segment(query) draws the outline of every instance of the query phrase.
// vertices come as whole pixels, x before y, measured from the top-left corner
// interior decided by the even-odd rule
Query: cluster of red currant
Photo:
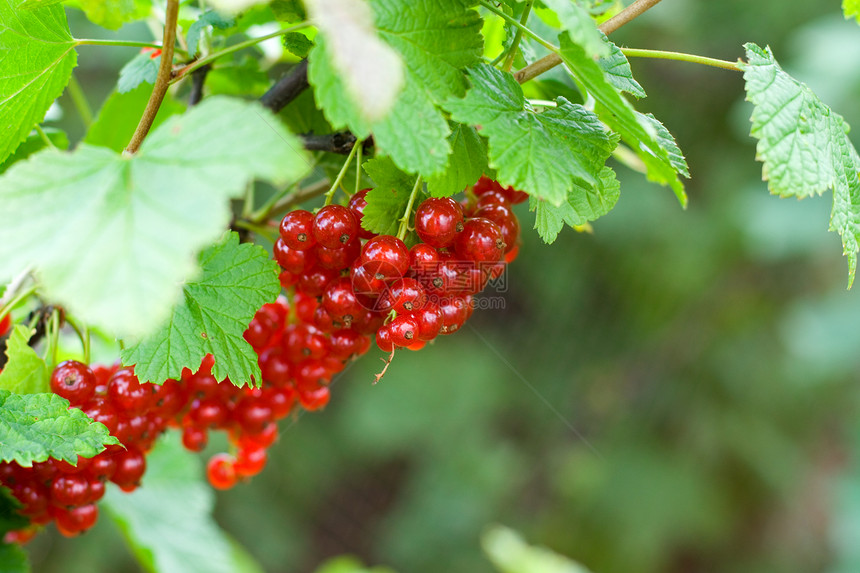
[[[302,210],[293,211],[285,216],[280,225],[280,236],[275,246],[275,257],[283,269],[280,280],[284,286],[309,297],[321,297],[322,303],[315,312],[313,324],[327,334],[349,328],[360,334],[375,335],[377,346],[388,352],[399,346],[417,350],[441,333],[448,334],[458,330],[470,316],[473,308],[472,296],[483,290],[490,280],[498,278],[518,252],[519,225],[511,205],[524,201],[528,196],[483,177],[474,187],[472,196],[459,203],[449,198],[428,198],[419,205],[415,214],[415,231],[420,241],[410,248],[399,238],[389,235],[374,235],[361,227],[368,189],[355,194],[346,207],[328,204],[315,214]]]
[[[474,187],[474,193],[461,203],[449,198],[430,198],[420,204],[415,213],[415,232],[420,240],[410,250],[403,241],[391,235],[374,235],[361,227],[367,189],[354,195],[347,206],[327,205],[314,214],[300,209],[284,216],[273,254],[283,269],[280,283],[292,293],[292,306],[282,297],[258,310],[244,335],[257,354],[262,376],[261,388],[235,386],[227,380],[219,382],[212,374],[213,358],[207,355],[196,373],[184,368],[179,380],[169,380],[161,385],[139,382],[131,368],[89,366],[75,361],[62,362],[51,375],[51,390],[106,426],[123,446],[111,446],[94,458],[79,458],[76,466],[54,459],[24,467],[14,463],[0,463],[0,480],[22,504],[21,513],[32,522],[27,528],[7,534],[7,541],[25,542],[40,527],[54,520],[63,535],[76,535],[92,527],[99,513],[95,503],[103,496],[107,480],[127,491],[135,490],[146,469],[145,454],[168,427],[181,428],[184,447],[199,452],[207,445],[210,430],[226,430],[236,453],[218,453],[208,461],[207,476],[214,488],[225,489],[260,472],[267,462],[267,449],[278,437],[277,421],[289,415],[297,403],[307,410],[317,410],[329,403],[331,379],[348,361],[369,351],[372,336],[386,353],[402,346],[416,351],[438,335],[457,331],[472,313],[472,297],[504,271],[504,264],[516,258],[520,226],[510,207],[528,196],[483,177]]]

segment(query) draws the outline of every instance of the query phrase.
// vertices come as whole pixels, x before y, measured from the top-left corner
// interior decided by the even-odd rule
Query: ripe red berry
[[[128,446],[128,449],[119,451],[115,455],[116,465],[116,469],[110,480],[124,489],[132,489],[138,485],[145,472],[146,466],[146,461],[143,453],[133,446]]]
[[[475,213],[475,217],[481,217],[490,220],[498,225],[502,233],[502,238],[505,244],[505,253],[509,252],[515,247],[519,237],[520,231],[518,219],[509,207],[499,204],[491,204],[480,207]]]
[[[414,316],[407,314],[397,316],[388,326],[390,331],[391,342],[400,347],[406,347],[410,345],[418,339],[419,325],[417,320]]]
[[[274,257],[282,269],[294,274],[298,275],[313,266],[316,262],[316,252],[312,248],[304,251],[292,248],[285,243],[281,237],[275,243],[273,249]]]
[[[384,325],[377,330],[376,335],[376,343],[378,348],[384,352],[389,353],[394,349],[394,343],[392,340],[392,334],[389,325]]]
[[[299,391],[299,400],[303,408],[309,411],[314,411],[322,408],[326,406],[330,399],[330,389],[326,386],[321,386],[314,390]]]
[[[152,405],[156,389],[152,383],[141,384],[130,368],[125,368],[118,371],[112,376],[107,389],[109,399],[116,409],[121,412],[127,417],[135,416],[143,413],[149,409]]]
[[[406,277],[393,282],[387,291],[385,296],[386,300],[385,306],[400,313],[411,313],[421,308],[425,303],[427,299],[427,295],[424,288],[416,279]]]
[[[62,509],[54,510],[53,515],[58,530],[64,537],[71,537],[79,535],[92,527],[96,522],[98,518],[98,507],[92,503],[66,510]]]
[[[242,477],[250,477],[259,474],[264,468],[268,458],[266,447],[249,445],[239,450],[234,467],[237,474]]]
[[[51,484],[51,503],[56,506],[61,507],[72,507],[86,504],[90,496],[89,481],[86,476],[79,474],[59,474],[53,480]]]
[[[426,341],[433,340],[440,332],[443,326],[443,317],[442,312],[438,304],[434,301],[428,301],[422,308],[415,313],[415,316],[418,321],[418,339]]]
[[[358,235],[358,225],[352,213],[348,208],[338,205],[327,205],[320,209],[314,218],[313,229],[314,238],[320,245],[332,249],[336,249],[344,246]]]
[[[295,210],[285,215],[281,222],[279,230],[281,237],[286,245],[292,249],[303,251],[310,249],[316,244],[316,240],[313,235],[314,215],[308,211],[304,210]]]
[[[182,442],[184,447],[190,451],[195,452],[200,452],[205,448],[208,442],[208,432],[205,428],[201,428],[193,426],[184,426],[182,433]]]
[[[415,231],[423,242],[438,248],[446,247],[452,244],[458,232],[463,231],[464,218],[462,209],[458,203],[450,198],[428,198],[418,207],[415,214]]]
[[[376,235],[375,234],[364,229],[361,225],[363,218],[363,213],[366,206],[367,205],[366,196],[370,189],[368,188],[359,191],[350,198],[347,206],[353,214],[358,225],[358,236],[362,239],[369,239]]]
[[[362,249],[361,258],[362,265],[375,279],[396,279],[405,276],[409,269],[410,253],[403,241],[393,236],[387,235],[380,235],[368,241]]]
[[[463,231],[456,236],[455,249],[457,255],[464,259],[479,262],[496,262],[501,260],[506,246],[500,229],[497,224],[485,218],[473,218],[466,221]]]
[[[219,453],[211,457],[207,464],[206,472],[208,480],[214,489],[223,490],[229,489],[236,485],[238,478],[235,467],[236,459],[231,455],[224,453]]]
[[[94,395],[96,383],[95,376],[86,365],[76,361],[71,360],[60,363],[54,370],[51,376],[50,384],[52,392],[68,400],[73,405],[82,405]]]

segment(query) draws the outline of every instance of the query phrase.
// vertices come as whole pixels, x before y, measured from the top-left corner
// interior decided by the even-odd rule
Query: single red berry
[[[345,245],[342,245],[337,248],[333,249],[320,246],[316,248],[317,261],[320,266],[339,271],[350,267],[354,260],[360,255],[361,249],[361,243],[357,236],[355,237]]]
[[[449,334],[455,332],[464,324],[468,317],[470,308],[464,298],[453,296],[441,301],[440,308],[442,315],[443,326],[440,332],[444,334]]]
[[[316,244],[316,240],[313,235],[314,215],[308,211],[304,210],[295,210],[285,215],[281,222],[279,230],[281,237],[286,245],[292,249],[303,251],[310,249]]]
[[[316,253],[314,249],[300,250],[289,247],[281,237],[274,243],[273,250],[274,257],[282,269],[294,274],[298,275],[314,265],[316,261]]]
[[[415,230],[422,242],[438,248],[446,247],[452,244],[458,232],[463,231],[464,218],[462,209],[458,203],[450,198],[429,198],[422,202],[417,209],[415,215]]]
[[[92,478],[103,480],[107,480],[112,477],[116,469],[116,461],[112,455],[109,452],[105,451],[93,458],[88,468],[88,475]]]
[[[239,450],[234,467],[237,474],[242,477],[250,477],[259,474],[265,466],[268,458],[266,448],[259,446],[250,446],[244,447]]]
[[[246,397],[238,403],[233,413],[233,418],[239,425],[244,432],[251,434],[256,434],[262,432],[264,428],[274,420],[272,409],[262,398]]]
[[[361,258],[362,265],[375,279],[396,279],[405,276],[409,268],[410,254],[403,241],[393,236],[387,235],[380,235],[368,241],[362,249]]]
[[[139,415],[145,412],[152,406],[156,389],[154,384],[147,383],[141,384],[131,369],[125,368],[118,371],[112,376],[107,389],[108,397],[116,409],[128,417]]]
[[[403,314],[398,316],[389,323],[388,327],[391,333],[391,342],[400,347],[406,347],[410,345],[418,339],[419,324],[417,320],[414,316],[407,314]]]
[[[443,326],[443,317],[442,312],[438,304],[434,301],[428,301],[422,308],[415,313],[415,316],[418,321],[418,339],[426,341],[433,340],[439,333]]]
[[[502,259],[506,247],[501,230],[497,224],[487,219],[481,218],[473,218],[466,221],[463,231],[457,235],[455,242],[455,250],[457,255],[464,259],[479,262],[496,262]]]
[[[279,433],[277,424],[269,424],[263,428],[262,432],[254,434],[241,433],[235,442],[238,446],[240,450],[252,448],[256,447],[267,448],[274,444],[278,437]]]
[[[116,469],[110,480],[124,489],[134,488],[138,485],[145,472],[146,466],[146,461],[143,453],[133,446],[128,446],[128,449],[122,450],[115,454],[116,465]]]
[[[393,282],[387,291],[385,296],[387,300],[385,305],[399,313],[411,313],[421,308],[425,303],[427,299],[427,295],[422,285],[414,278],[404,277]]]
[[[207,429],[193,426],[184,426],[182,433],[182,442],[184,447],[188,450],[194,452],[200,452],[205,448],[208,442],[208,433]]]
[[[259,355],[258,361],[261,371],[263,380],[271,383],[277,386],[284,386],[289,382],[291,373],[290,365],[285,352],[281,346],[274,346],[262,351]]]
[[[320,245],[332,249],[343,247],[358,235],[358,226],[354,216],[348,208],[338,205],[327,205],[320,209],[314,218],[313,227],[313,234],[315,239]]]
[[[518,219],[510,208],[500,204],[493,204],[481,207],[475,212],[475,217],[481,217],[489,220],[497,224],[501,231],[503,240],[505,244],[505,253],[509,252],[515,247],[520,235],[520,231]]]
[[[72,507],[86,504],[90,496],[89,481],[86,476],[78,474],[60,474],[54,478],[51,484],[51,503],[56,506],[61,507]]]
[[[349,327],[354,319],[361,310],[361,307],[356,298],[350,278],[341,278],[328,285],[322,299],[322,305],[332,318],[341,321],[345,326]]]
[[[329,284],[340,276],[337,270],[325,268],[320,265],[316,265],[302,273],[299,279],[298,288],[305,292],[307,295],[317,297],[322,295]]]
[[[321,386],[313,390],[299,391],[299,400],[303,408],[309,411],[314,411],[322,408],[326,406],[330,399],[330,389],[326,386]]]
[[[389,353],[394,349],[394,343],[392,339],[392,334],[389,325],[384,325],[377,330],[376,335],[376,343],[378,348],[384,352]]]
[[[94,395],[96,384],[95,374],[84,364],[78,361],[69,360],[60,363],[54,370],[51,376],[50,384],[52,392],[68,400],[73,405],[80,405],[85,403]]]
[[[236,459],[232,455],[224,453],[219,453],[211,457],[207,464],[206,472],[208,480],[213,488],[220,490],[226,490],[231,488],[236,485],[238,478],[235,467]]]
[[[11,314],[6,314],[0,321],[0,336],[4,335],[10,330],[11,326]]]

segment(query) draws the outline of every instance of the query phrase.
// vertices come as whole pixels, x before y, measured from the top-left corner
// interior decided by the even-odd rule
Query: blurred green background
[[[266,471],[248,484],[217,495],[216,519],[269,572],[312,572],[329,557],[347,553],[403,573],[481,573],[493,570],[480,550],[480,534],[492,523],[502,523],[600,573],[703,572],[847,572],[860,570],[860,428],[857,422],[860,349],[860,291],[846,291],[847,274],[838,236],[827,231],[831,197],[794,201],[769,196],[754,155],[741,74],[675,62],[634,60],[633,72],[650,96],[637,107],[654,113],[673,133],[691,165],[690,207],[683,212],[670,192],[619,165],[622,193],[616,210],[594,224],[594,235],[565,231],[553,246],[541,245],[534,232],[526,232],[519,259],[509,269],[503,309],[478,311],[465,329],[417,353],[400,351],[381,384],[370,384],[381,365],[375,350],[337,378],[330,407],[286,424]],[[839,2],[668,0],[611,37],[618,45],[682,51],[732,60],[742,56],[745,41],[771,46],[778,60],[855,126],[860,125],[860,28],[842,18]],[[71,541],[49,532],[28,545],[35,572],[134,571],[137,567],[114,525],[103,518],[93,532]],[[136,50],[82,48],[78,75],[96,108],[114,85],[117,71]],[[73,112],[55,122],[77,140],[82,133]],[[98,33],[70,10],[72,31],[81,38]],[[122,37],[149,37],[145,27],[122,29]],[[524,210],[520,218],[527,231],[533,218]]]

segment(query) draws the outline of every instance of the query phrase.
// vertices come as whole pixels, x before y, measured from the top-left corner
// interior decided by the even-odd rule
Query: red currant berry
[[[362,223],[364,210],[367,204],[366,195],[370,190],[369,188],[360,190],[349,199],[348,207],[353,214],[358,225],[358,236],[362,239],[369,239],[376,235],[360,226]]]
[[[458,256],[464,259],[480,262],[496,262],[502,259],[506,246],[500,229],[496,223],[484,218],[474,218],[466,221],[463,231],[457,235],[455,243],[455,250]]]
[[[285,215],[280,224],[280,235],[286,245],[292,249],[303,251],[308,250],[316,244],[316,240],[313,235],[314,215],[308,211],[304,210],[295,210]]]
[[[207,464],[206,468],[207,478],[213,488],[220,490],[226,490],[231,488],[236,485],[238,478],[235,467],[236,459],[231,455],[224,453],[219,453],[211,457]]]
[[[418,339],[419,324],[416,318],[408,314],[404,314],[396,317],[388,326],[391,333],[391,342],[397,346],[402,347],[406,347],[410,345]]]
[[[464,219],[462,209],[458,203],[450,198],[428,198],[418,207],[415,214],[415,230],[421,240],[425,243],[438,248],[446,247],[452,244],[458,232],[463,231]]]
[[[55,520],[58,531],[65,537],[74,537],[84,532],[92,527],[96,522],[98,518],[98,507],[91,503],[67,510],[60,509],[53,512],[53,516]]]
[[[358,225],[352,213],[348,208],[338,205],[327,205],[320,209],[315,217],[313,225],[313,234],[315,239],[320,245],[332,249],[343,247],[358,235]]]
[[[481,217],[490,220],[498,225],[502,233],[502,238],[506,246],[505,253],[509,252],[515,247],[519,237],[520,231],[518,219],[510,208],[499,204],[481,206],[475,214],[475,217]]]
[[[389,235],[380,235],[368,241],[362,249],[361,258],[361,263],[372,276],[377,279],[396,279],[405,276],[409,268],[410,254],[402,240]]]
[[[116,464],[116,470],[110,480],[125,490],[130,488],[133,489],[138,485],[145,472],[146,466],[146,461],[143,453],[133,446],[128,446],[128,450],[122,450],[115,454]]]
[[[389,325],[381,326],[376,333],[376,343],[378,348],[384,352],[389,353],[394,349],[394,343],[392,340],[392,333]]]
[[[433,301],[428,301],[420,310],[415,313],[415,316],[418,321],[418,339],[426,341],[433,340],[439,333],[443,326],[443,317],[442,312],[438,304]]]
[[[282,269],[294,274],[298,275],[315,264],[316,260],[316,253],[314,249],[304,250],[306,251],[290,248],[280,237],[275,243],[273,249],[274,257]]]
[[[194,452],[200,452],[205,448],[208,442],[208,432],[205,428],[201,428],[192,426],[184,426],[182,433],[182,442],[184,447],[188,450]]]
[[[407,277],[393,282],[386,293],[387,302],[386,305],[399,313],[411,313],[421,308],[425,303],[427,299],[427,295],[422,285],[415,279]]]
[[[352,284],[350,278],[341,278],[328,285],[322,299],[322,305],[332,318],[341,321],[345,326],[349,327],[354,319],[361,310],[361,306],[356,299]]]
[[[346,244],[334,249],[318,246],[316,250],[318,264],[329,269],[340,270],[348,268],[360,254],[361,250],[361,241],[356,237]]]
[[[152,406],[156,389],[152,383],[141,384],[130,368],[124,368],[113,375],[108,385],[108,397],[116,409],[128,417],[136,416],[145,412]]]
[[[313,390],[303,391],[299,391],[299,400],[303,408],[309,411],[319,410],[327,405],[330,399],[330,389],[326,386],[321,386]]]
[[[259,474],[265,466],[268,458],[266,448],[258,446],[243,447],[239,450],[234,468],[237,474],[242,477],[250,477]]]
[[[328,285],[339,277],[339,273],[337,270],[325,268],[320,265],[316,265],[302,273],[299,279],[298,288],[305,292],[309,296],[317,297],[322,295]]]
[[[86,365],[72,360],[60,363],[54,370],[51,376],[50,384],[52,392],[68,400],[73,405],[82,405],[93,396],[96,384],[95,375]]]
[[[89,481],[86,476],[78,474],[61,474],[54,478],[51,484],[51,503],[59,507],[72,507],[86,504],[90,496]]]

